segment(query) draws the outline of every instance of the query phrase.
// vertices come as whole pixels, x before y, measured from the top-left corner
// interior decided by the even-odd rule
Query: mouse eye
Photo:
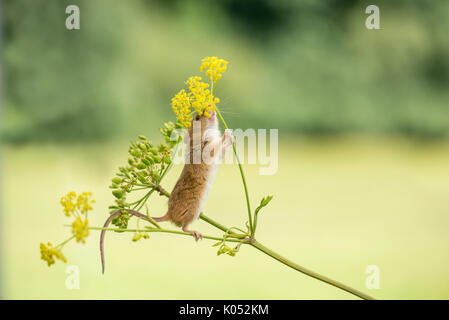
[[[200,116],[198,115],[196,115],[195,119],[196,121],[200,120]]]

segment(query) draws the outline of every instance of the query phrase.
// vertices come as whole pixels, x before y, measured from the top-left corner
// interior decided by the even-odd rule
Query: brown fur
[[[189,147],[190,153],[190,162],[185,164],[184,168],[170,196],[168,206],[168,211],[166,215],[158,218],[154,218],[157,222],[170,220],[185,231],[191,233],[196,240],[203,238],[199,232],[188,230],[187,227],[194,219],[199,212],[200,206],[207,188],[208,183],[213,165],[204,163],[201,158],[201,163],[197,164],[193,164],[193,158],[194,152],[201,152],[211,142],[203,139],[204,135],[209,119],[203,116],[197,121],[201,121],[201,136],[197,140],[193,139],[193,125],[189,129],[190,143]],[[100,248],[102,267],[103,274],[105,269],[104,248],[104,242],[105,230],[102,230],[100,237]],[[109,223],[116,217],[122,214],[122,210],[118,210],[110,215],[104,224],[104,228],[108,227]],[[141,213],[131,210],[127,210],[128,213],[151,222],[148,217]],[[218,142],[222,150],[218,152],[223,152],[222,148],[226,148],[230,144],[224,144],[226,133]],[[199,151],[194,151],[194,142],[200,141]],[[212,147],[210,156],[214,157],[214,150]],[[219,123],[214,123],[217,127]]]
[[[199,210],[204,193],[206,189],[209,178],[212,165],[204,163],[202,158],[200,164],[193,164],[194,152],[202,152],[208,142],[203,139],[209,117],[201,116],[199,121],[201,121],[201,137],[194,141],[193,134],[193,125],[189,128],[190,144],[190,163],[186,163],[180,176],[177,181],[169,199],[168,206],[168,211],[165,216],[157,219],[159,221],[170,220],[179,227],[185,227],[193,221]],[[194,143],[200,141],[201,143],[200,148],[194,150]],[[212,150],[212,157],[214,155]]]

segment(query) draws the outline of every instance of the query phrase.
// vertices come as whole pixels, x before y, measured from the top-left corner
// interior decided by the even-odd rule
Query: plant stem
[[[201,219],[206,222],[219,229],[225,232],[229,229],[219,223],[208,217],[202,213],[200,215],[200,219]]]
[[[63,247],[63,246],[74,238],[75,238],[75,235],[72,236],[68,239],[59,244],[54,247],[56,248]],[[71,225],[70,226],[71,228]]]
[[[374,300],[374,298],[359,291],[341,283],[303,267],[281,256],[275,252],[266,247],[257,241],[255,240],[251,242],[251,245],[269,256],[286,265],[300,272],[316,279],[322,281],[359,297],[366,300]]]
[[[244,189],[246,200],[247,205],[248,215],[250,230],[251,234],[254,234],[252,217],[250,203],[247,185],[245,176],[242,165],[239,158],[236,148],[235,143],[233,143],[233,149],[238,165]],[[229,129],[227,125],[218,108],[216,108],[216,110],[217,114],[225,129]]]
[[[341,283],[303,267],[283,257],[277,253],[266,247],[257,241],[253,237],[249,244],[264,253],[278,261],[300,272],[316,279],[322,281],[352,294],[366,300],[373,300],[374,298],[359,291]],[[200,219],[225,232],[226,232],[230,229],[215,221],[202,213],[200,215]],[[170,193],[160,186],[158,186],[162,195],[169,197]],[[178,233],[185,234],[182,232],[175,232]],[[237,243],[238,241],[232,241]]]
[[[190,236],[194,236],[190,233],[180,231],[164,229],[151,228],[139,229],[131,229],[113,228],[93,227],[89,227],[90,230],[102,230],[106,231],[127,232],[155,232],[168,233],[181,235]],[[203,238],[206,239],[222,241],[224,239],[223,238],[211,236],[203,235]],[[231,242],[241,242],[246,240],[240,240],[232,238],[228,239],[225,240]]]

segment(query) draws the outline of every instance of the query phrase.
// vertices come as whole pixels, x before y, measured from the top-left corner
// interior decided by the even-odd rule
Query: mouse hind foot
[[[181,229],[185,232],[192,234],[193,238],[194,236],[195,241],[198,241],[200,238],[202,241],[203,237],[202,234],[197,231],[189,230],[188,231],[187,226],[185,226]]]

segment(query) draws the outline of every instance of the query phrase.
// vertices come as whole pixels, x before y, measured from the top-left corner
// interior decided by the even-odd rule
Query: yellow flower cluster
[[[71,191],[66,195],[61,198],[60,203],[63,207],[64,212],[66,216],[71,216],[71,215],[75,216],[79,213],[84,214],[93,209],[91,204],[95,203],[95,200],[91,200],[92,192],[84,192],[77,197],[75,192]],[[76,201],[74,201],[75,199],[76,197]]]
[[[176,94],[174,98],[171,99],[172,108],[179,121],[184,127],[189,128],[191,125],[193,111],[210,118],[211,111],[216,109],[216,105],[220,100],[214,96],[210,89],[210,85],[202,81],[202,78],[197,76],[190,77],[185,83],[188,87],[188,92],[183,89]],[[227,65],[227,61],[213,57],[207,57],[202,60],[201,71],[206,70],[206,73],[213,83],[220,79],[222,74],[226,69]]]
[[[51,243],[47,242],[47,247],[44,243],[40,243],[40,247],[41,259],[47,262],[48,266],[50,266],[55,263],[55,257],[65,263],[67,262],[66,258],[64,256],[61,251],[57,249],[52,247]]]
[[[190,109],[191,105],[189,98],[184,89],[182,89],[178,94],[177,93],[173,99],[172,97],[172,108],[174,112],[178,119],[184,127],[190,127],[190,125],[192,118],[192,113]]]
[[[55,258],[67,263],[67,261],[61,251],[64,245],[75,238],[77,242],[85,243],[85,239],[89,234],[88,222],[87,215],[89,211],[93,209],[92,205],[96,200],[91,199],[92,193],[90,192],[84,192],[78,195],[73,191],[65,195],[60,199],[60,203],[63,207],[64,214],[69,217],[71,216],[75,218],[75,220],[72,224],[72,234],[74,235],[54,248],[48,241],[47,245],[41,242],[40,247],[41,259],[47,262],[48,266],[50,266],[55,263]]]
[[[200,68],[200,72],[206,70],[206,73],[213,83],[220,79],[222,75],[226,70],[228,62],[222,59],[216,58],[218,57],[212,56],[214,57],[207,57],[203,59],[202,58],[202,63]]]
[[[77,242],[85,243],[85,239],[89,234],[88,224],[88,220],[87,217],[83,220],[81,216],[78,216],[74,222],[72,224],[72,234],[76,236],[75,237]]]
[[[191,77],[185,82],[188,87],[188,94],[183,88],[172,100],[172,108],[182,125],[187,128],[191,125],[192,116],[193,112],[210,117],[210,112],[215,109],[216,105],[219,101],[219,99],[213,96],[209,89],[209,84],[202,82],[202,77],[194,76],[196,77]]]
[[[76,193],[74,192],[69,192],[69,193],[61,198],[60,203],[62,205],[66,216],[68,216],[68,217],[75,212],[76,208],[75,204],[72,200],[76,197]]]
[[[208,88],[209,88],[209,84],[203,82],[201,77],[196,76],[194,77],[190,77],[186,82],[190,91],[189,96],[192,106],[198,114],[203,114],[208,117],[210,117],[210,112],[216,108],[216,104],[219,103],[219,98],[214,97]]]
[[[85,243],[85,239],[89,234],[87,214],[93,208],[91,204],[95,203],[95,199],[91,199],[92,193],[90,192],[84,192],[78,195],[72,191],[66,195],[61,198],[60,202],[63,207],[64,212],[66,216],[72,216],[76,219],[72,224],[72,233],[75,237],[77,242]]]

